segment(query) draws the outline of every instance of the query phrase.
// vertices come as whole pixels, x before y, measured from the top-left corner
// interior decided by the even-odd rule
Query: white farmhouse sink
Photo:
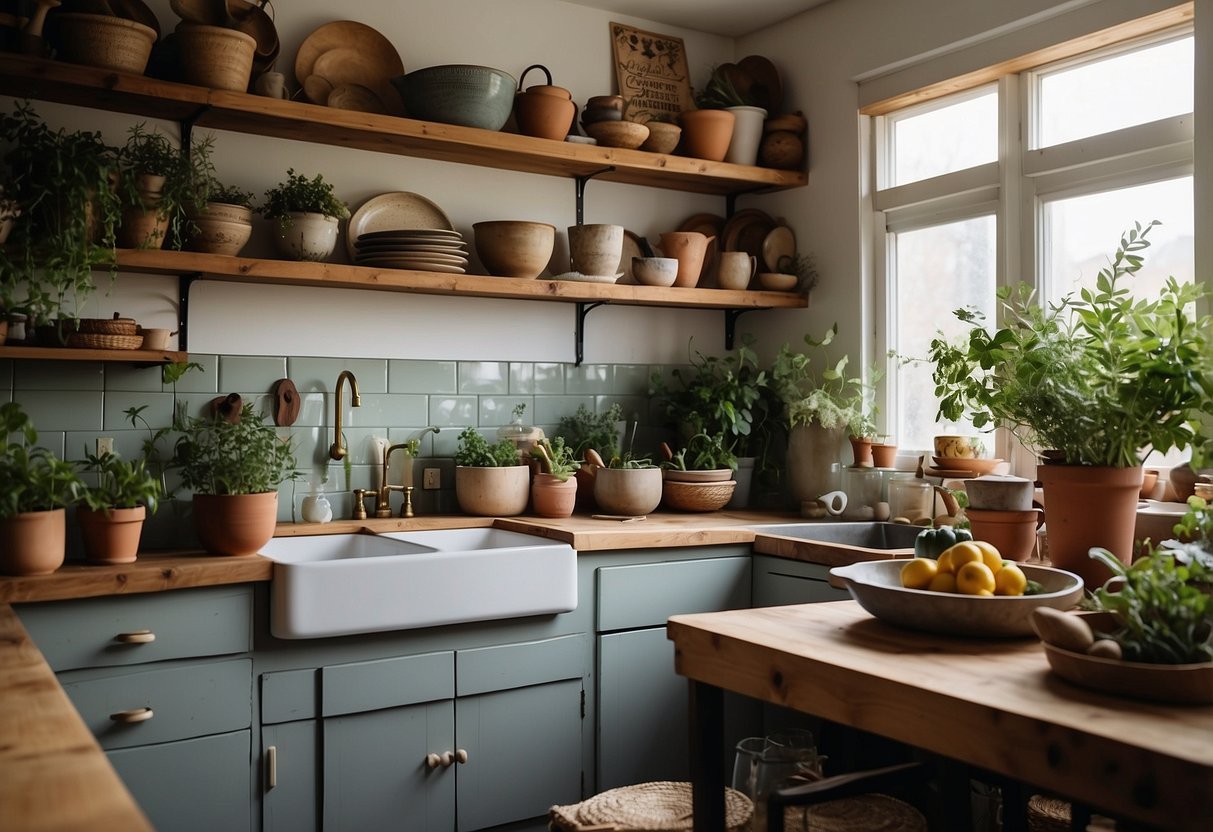
[[[576,553],[570,546],[533,536],[493,529],[457,529],[383,534],[344,534],[273,538],[261,552],[275,563],[271,592],[271,631],[275,637],[286,639],[316,638],[415,628],[572,611],[577,605]]]

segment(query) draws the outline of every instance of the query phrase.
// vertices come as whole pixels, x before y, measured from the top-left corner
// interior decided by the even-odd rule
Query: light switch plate
[[[441,469],[437,468],[425,468],[423,471],[423,490],[435,490],[441,488]]]

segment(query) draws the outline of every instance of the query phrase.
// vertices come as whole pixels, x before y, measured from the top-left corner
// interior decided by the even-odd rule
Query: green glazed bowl
[[[517,84],[512,76],[503,71],[487,67],[468,65],[440,65],[426,68],[393,78],[392,82],[399,92],[410,117],[422,120],[479,128],[496,131],[503,127],[511,114]]]

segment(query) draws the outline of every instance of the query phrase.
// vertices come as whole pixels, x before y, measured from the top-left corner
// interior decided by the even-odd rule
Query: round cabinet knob
[[[425,762],[428,769],[435,769],[441,765],[441,759],[438,754],[431,752],[426,755]]]
[[[144,629],[124,633],[120,633],[113,638],[116,642],[128,644],[141,644],[154,642],[156,638],[155,634],[150,630]]]
[[[460,748],[455,751],[455,761],[460,764],[466,764],[468,761],[468,752],[464,749]]]
[[[141,707],[110,714],[109,718],[115,722],[123,724],[134,724],[152,719],[154,715],[152,707]]]

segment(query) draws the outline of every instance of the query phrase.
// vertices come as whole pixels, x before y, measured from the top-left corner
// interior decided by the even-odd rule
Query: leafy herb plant
[[[699,433],[692,437],[685,447],[672,454],[669,461],[662,463],[662,467],[680,471],[729,469],[736,470],[737,462],[733,453],[726,447],[722,436]]]
[[[544,473],[550,474],[562,482],[566,481],[580,466],[573,453],[571,448],[566,445],[562,437],[558,436],[550,440],[541,438],[533,447],[530,452],[531,456],[539,460]]]
[[[518,450],[515,444],[509,439],[504,439],[494,444],[490,444],[474,427],[466,427],[458,437],[458,448],[454,458],[456,465],[472,467],[506,467],[519,465]]]
[[[65,507],[77,500],[83,485],[73,465],[56,457],[49,449],[37,445],[38,435],[28,416],[17,403],[7,402],[0,406],[0,428],[5,436],[3,453],[0,457],[0,519],[7,519],[26,512],[45,511]]]
[[[275,490],[281,482],[295,478],[295,458],[289,443],[280,438],[274,428],[247,401],[242,408],[240,419],[234,423],[219,419],[194,417],[185,419],[177,428],[181,433],[174,446],[173,466],[179,470],[183,485],[197,493],[212,495],[237,495],[262,493]]]
[[[109,511],[116,508],[133,508],[140,505],[145,506],[149,515],[155,512],[161,495],[160,483],[147,469],[145,460],[127,461],[112,453],[98,455],[86,453],[82,470],[96,476],[96,482],[83,490],[83,501],[94,511]]]
[[[812,358],[810,354],[792,351],[789,345],[783,344],[774,362],[771,375],[772,384],[784,406],[788,427],[817,423],[829,430],[847,427],[855,436],[872,435],[872,389],[861,377],[846,375],[850,356],[844,356],[831,367],[827,365],[816,379],[812,373]],[[811,351],[824,358],[826,349],[837,335],[838,329],[835,323],[819,341],[806,333],[804,341]]]
[[[579,405],[576,412],[571,416],[563,416],[559,422],[556,435],[562,438],[568,446],[572,448],[575,456],[581,457],[587,449],[594,449],[607,459],[620,454],[617,423],[623,419],[622,407],[617,403],[613,403],[605,413],[595,413],[583,405]]]
[[[265,192],[265,202],[260,211],[268,219],[277,219],[282,228],[290,227],[290,212],[317,213],[344,220],[351,215],[348,206],[335,195],[334,187],[319,174],[311,179],[296,173],[293,168],[288,170],[288,180]]]

